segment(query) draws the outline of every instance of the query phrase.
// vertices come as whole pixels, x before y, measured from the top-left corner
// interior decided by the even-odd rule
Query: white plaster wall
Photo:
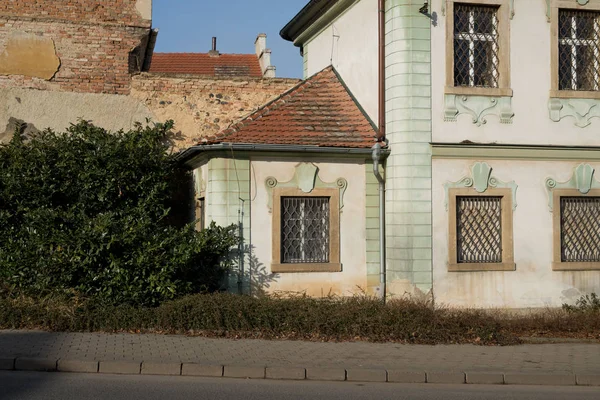
[[[270,274],[270,266],[272,259],[272,215],[268,207],[268,195],[265,185],[266,178],[272,176],[280,182],[288,182],[294,177],[296,165],[301,161],[255,161],[251,161],[251,227],[253,255],[260,265],[252,269],[270,275],[261,279],[265,281],[264,290],[268,292],[304,292],[311,296],[350,295],[367,289],[366,246],[366,181],[364,164],[353,164],[316,162],[321,180],[327,183],[334,182],[339,178],[344,178],[349,182],[344,197],[344,206],[340,214],[340,255],[343,268],[342,272],[332,273],[323,272],[305,273],[288,273]],[[256,282],[257,277],[251,279]]]
[[[110,131],[127,130],[132,129],[137,121],[145,125],[147,118],[154,119],[153,113],[140,101],[129,96],[119,95],[61,92],[14,88],[0,89],[0,133],[6,127],[10,117],[16,118],[35,125],[37,129],[42,130],[49,128],[61,132],[80,119],[88,120],[95,125]]]
[[[551,24],[547,22],[545,1],[515,0],[515,16],[510,22],[510,39],[511,85],[514,92],[513,103],[514,117],[513,124],[502,125],[496,116],[488,116],[488,123],[480,127],[473,124],[470,115],[460,114],[457,122],[443,122],[446,57],[446,17],[441,15],[442,0],[434,0],[432,6],[438,14],[438,27],[432,27],[432,70],[433,142],[459,142],[466,140],[481,143],[504,143],[560,145],[600,145],[600,137],[597,133],[600,126],[600,118],[595,118],[587,128],[576,127],[572,116],[557,122],[550,121],[548,106],[551,77],[550,66],[551,36],[550,32]]]
[[[566,302],[573,303],[581,294],[600,291],[600,271],[584,271],[566,272],[552,271],[552,215],[548,207],[548,199],[544,184],[546,177],[553,177],[559,182],[569,181],[574,170],[581,162],[493,160],[485,160],[493,168],[492,175],[503,181],[514,181],[518,184],[517,197],[518,205],[513,215],[514,233],[514,250],[516,271],[504,272],[447,272],[448,248],[448,213],[444,207],[445,195],[443,184],[450,181],[454,182],[465,176],[470,176],[470,169],[475,160],[453,160],[433,159],[433,237],[434,295],[437,302],[457,306],[504,307],[518,308],[529,307],[559,306]],[[600,163],[590,163],[595,169],[600,168]]]
[[[335,67],[352,93],[373,121],[377,121],[378,105],[377,98],[378,92],[377,88],[378,78],[377,72],[378,58],[378,14],[377,1],[371,0],[360,0],[348,9],[327,27],[308,41],[304,46],[305,52],[308,52],[307,76],[311,76],[330,65]]]

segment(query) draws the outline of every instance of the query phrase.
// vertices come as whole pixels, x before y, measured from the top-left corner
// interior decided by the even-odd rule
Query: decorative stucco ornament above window
[[[322,181],[318,174],[319,170],[318,167],[311,163],[301,163],[296,166],[295,175],[289,182],[278,182],[276,178],[272,177],[268,177],[265,181],[265,185],[268,193],[268,207],[271,213],[272,209],[273,194],[272,196],[273,188],[297,188],[306,194],[310,193],[316,188],[334,189],[336,188],[340,190],[339,202],[340,200],[339,208],[342,209],[344,205],[344,197],[348,184],[347,180],[343,178],[338,178],[334,183],[327,183]]]
[[[514,0],[509,0],[509,14],[511,21],[515,15],[515,13]],[[442,0],[442,3],[441,12],[444,17],[446,14],[446,1],[448,0]],[[546,0],[548,1],[550,0]]]
[[[562,189],[577,189],[580,193],[585,194],[589,193],[593,189],[600,189],[600,182],[594,179],[595,170],[590,164],[580,164],[574,171],[572,176],[568,182],[557,182],[553,177],[548,177],[545,182],[545,186],[548,194],[548,206],[550,211],[553,212],[553,190]]]
[[[573,117],[575,120],[575,124],[577,127],[584,128],[590,125],[592,118],[600,118],[600,99],[584,99],[562,98],[551,98],[549,101],[549,105],[550,119],[555,122],[558,122],[567,117]]]
[[[483,125],[487,123],[487,117],[491,115],[499,117],[500,123],[505,124],[512,124],[514,115],[512,107],[512,97],[495,97],[468,95],[463,95],[445,94],[444,122],[456,122],[458,115],[463,114],[470,115],[473,123],[479,126]]]
[[[476,162],[471,168],[471,177],[464,177],[456,182],[448,182],[444,184],[445,194],[445,207],[447,212],[448,210],[449,189],[460,188],[472,188],[477,193],[485,193],[490,188],[509,188],[512,192],[512,198],[513,210],[517,208],[516,194],[518,186],[514,181],[508,182],[504,182],[492,176],[492,167],[485,162]]]
[[[546,0],[547,8],[547,18],[548,22],[551,22],[552,13],[551,8],[552,0]],[[580,5],[580,6],[584,6],[588,4],[589,2],[589,0],[573,0],[573,3],[576,3]]]

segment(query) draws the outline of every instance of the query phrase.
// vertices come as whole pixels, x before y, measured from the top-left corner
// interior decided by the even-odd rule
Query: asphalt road
[[[416,385],[404,385],[387,383],[369,384],[318,382],[297,382],[261,380],[208,379],[183,377],[92,375],[58,373],[0,372],[0,400],[95,400],[99,399],[122,400],[162,400],[203,399],[218,400],[222,399],[259,400],[284,399],[329,399],[333,400],[370,399],[421,400],[419,399],[442,400],[474,399],[479,400],[510,400],[514,399],[541,400],[568,400],[600,399],[600,388],[576,387],[517,386],[441,385],[430,384]]]

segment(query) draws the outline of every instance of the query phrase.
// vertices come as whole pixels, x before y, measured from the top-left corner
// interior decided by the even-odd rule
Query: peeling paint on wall
[[[54,41],[50,38],[22,32],[13,32],[8,37],[3,49],[0,53],[0,74],[5,75],[21,75],[49,80],[53,78],[60,66],[60,61],[56,53]]]
[[[136,9],[139,14],[143,19],[147,20],[151,20],[152,16],[152,0],[137,0],[136,5]]]

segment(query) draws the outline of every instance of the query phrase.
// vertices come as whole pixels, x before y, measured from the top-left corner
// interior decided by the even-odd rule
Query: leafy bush
[[[191,214],[189,206],[173,202],[174,195],[189,179],[189,173],[178,167],[166,144],[166,135],[172,127],[172,122],[151,127],[138,126],[129,132],[110,133],[86,122],[80,122],[61,134],[46,130],[25,143],[18,133],[9,144],[0,148],[0,281],[24,293],[73,292],[114,304],[152,305],[202,290],[218,289],[223,270],[218,261],[236,241],[232,228],[221,228],[214,225],[201,232],[196,232],[191,225],[175,226],[171,223],[178,213]]]
[[[590,295],[586,295],[582,296],[577,300],[575,305],[563,304],[563,310],[570,312],[587,312],[596,313],[600,312],[600,299],[596,293],[591,293]]]

